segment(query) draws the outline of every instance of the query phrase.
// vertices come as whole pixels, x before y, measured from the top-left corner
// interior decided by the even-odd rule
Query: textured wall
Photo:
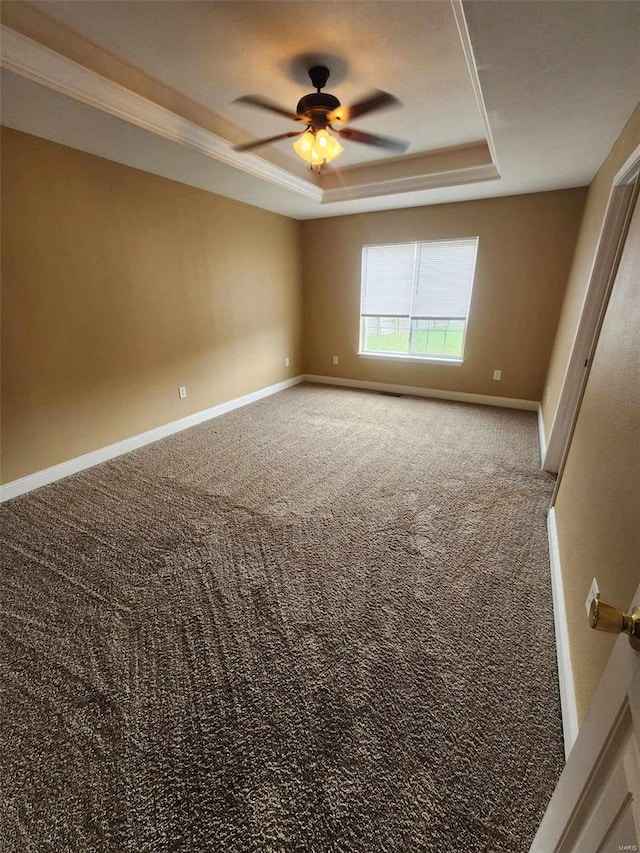
[[[540,400],[587,190],[583,188],[302,222],[304,268],[305,370],[310,373],[534,400]],[[363,244],[475,236],[480,238],[464,365],[457,366],[384,359],[358,357],[361,251]],[[493,381],[493,369],[502,369],[502,382]],[[338,355],[341,363],[334,368],[331,356]]]
[[[2,482],[6,482],[300,373],[301,302],[299,222],[11,130],[2,132]],[[188,399],[178,399],[178,385],[187,385]]]
[[[569,630],[571,659],[580,721],[584,718],[616,638],[590,630],[583,604],[592,579],[598,577],[603,600],[624,608],[628,607],[640,579],[640,280],[640,205],[637,205],[605,317],[555,505]]]
[[[640,103],[636,108],[595,177],[589,188],[576,248],[549,366],[548,374],[545,383],[545,391],[549,389],[549,398],[542,401],[542,412],[546,434],[550,432],[579,320],[603,222],[613,178],[640,141]]]

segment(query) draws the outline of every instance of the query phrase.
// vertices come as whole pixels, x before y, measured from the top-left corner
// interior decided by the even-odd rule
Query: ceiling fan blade
[[[375,146],[402,153],[409,147],[409,143],[405,141],[381,136],[368,133],[351,128],[334,129],[340,136],[351,141]]]
[[[255,140],[251,142],[234,146],[233,150],[238,152],[247,151],[257,147],[281,140],[299,135],[307,131],[307,127],[299,131],[293,131],[286,133],[277,135],[272,137]]]
[[[337,108],[329,114],[328,119],[330,123],[337,122],[341,122],[346,123],[368,113],[388,107],[400,105],[399,99],[389,93],[379,90],[375,90],[367,96],[348,107],[342,106]]]
[[[282,107],[268,99],[258,95],[247,95],[235,99],[234,103],[243,103],[249,105],[258,107],[295,121],[302,121],[304,117]]]

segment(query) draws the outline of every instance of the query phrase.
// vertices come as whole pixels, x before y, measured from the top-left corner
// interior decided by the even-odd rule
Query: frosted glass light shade
[[[293,147],[297,154],[304,160],[312,164],[312,153],[314,149],[314,139],[313,134],[309,132],[305,132],[297,141],[293,143]]]
[[[294,149],[299,156],[313,167],[317,165],[318,169],[322,164],[330,162],[344,150],[338,141],[325,130],[320,130],[315,133],[312,131],[305,132],[293,145]]]

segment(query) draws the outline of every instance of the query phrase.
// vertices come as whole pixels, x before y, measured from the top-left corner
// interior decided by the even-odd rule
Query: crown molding
[[[498,172],[498,162],[495,147],[478,73],[477,66],[469,32],[464,11],[463,0],[450,0],[468,70],[478,109],[484,126],[487,143],[490,151],[491,158]]]
[[[379,196],[398,194],[498,179],[500,176],[492,159],[489,147],[485,139],[476,142],[425,152],[406,158],[394,158],[378,163],[353,166],[326,176],[323,181],[324,191],[323,204]]]
[[[371,162],[351,165],[336,171],[324,173],[321,179],[321,186],[326,190],[341,188],[346,184],[350,186],[372,184],[380,182],[459,170],[493,164],[488,144],[484,138],[477,141],[435,149],[398,157],[389,157]]]
[[[325,190],[322,200],[322,204],[382,196],[388,196],[406,193],[499,179],[500,175],[494,164],[483,164],[483,165],[444,171],[436,173],[417,175],[372,183],[355,185]]]
[[[61,55],[39,43],[6,26],[2,26],[2,53],[0,62],[6,69],[171,141],[187,146],[206,156],[289,190],[320,202],[324,194],[321,188],[267,161],[234,151],[229,142],[200,126]]]

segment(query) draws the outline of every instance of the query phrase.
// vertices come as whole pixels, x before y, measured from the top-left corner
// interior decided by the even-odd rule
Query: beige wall
[[[556,411],[563,380],[570,356],[597,248],[597,243],[604,218],[613,178],[640,141],[640,105],[639,103],[590,186],[584,209],[584,213],[560,318],[545,383],[545,392],[541,407],[545,430],[549,434]]]
[[[640,267],[640,208],[638,204],[603,324],[555,505],[570,642],[570,652],[580,722],[585,715],[616,638],[589,629],[583,604],[594,575],[599,579],[603,600],[621,607],[627,607],[640,580],[640,292],[638,274]],[[565,334],[576,311],[578,282],[584,283],[593,254],[612,178],[640,140],[640,109],[636,110],[592,185],[572,278],[573,291],[566,296],[571,301],[558,336]],[[553,353],[557,359],[568,349],[567,341],[559,340]]]
[[[534,400],[540,399],[581,217],[586,189],[568,190],[307,221],[302,223],[304,270],[304,360],[306,373]],[[364,244],[475,236],[480,236],[475,279],[463,366],[458,366],[358,357],[361,250]],[[500,383],[492,379],[494,369],[503,370]],[[332,355],[340,356],[339,366],[332,365]]]
[[[2,131],[2,482],[7,482],[302,372],[300,345],[302,311],[300,281],[299,222],[12,130]],[[187,385],[188,399],[178,399],[178,385]]]

